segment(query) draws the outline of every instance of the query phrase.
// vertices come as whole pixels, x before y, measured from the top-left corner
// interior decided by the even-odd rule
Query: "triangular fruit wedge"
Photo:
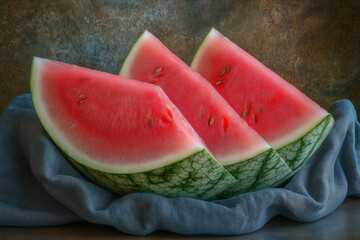
[[[236,181],[206,150],[201,139],[160,87],[136,81],[130,81],[120,76],[35,57],[32,64],[31,83],[31,89],[34,106],[41,122],[50,137],[75,167],[87,177],[102,187],[121,195],[134,192],[143,192],[154,193],[169,197],[192,197],[202,199],[212,198],[226,189]]]
[[[216,30],[212,29],[202,43],[193,60],[191,67],[209,81],[244,120],[254,129],[275,149],[295,173],[305,163],[318,148],[333,126],[334,121],[330,114],[294,87],[225,37]]]
[[[189,122],[204,141],[210,151],[214,156],[239,182],[223,196],[231,196],[242,192],[251,191],[276,185],[286,179],[293,173],[279,156],[257,133],[246,124],[207,81],[194,71],[162,44],[158,39],[146,30],[135,44],[125,61],[120,73],[122,76],[160,86]]]

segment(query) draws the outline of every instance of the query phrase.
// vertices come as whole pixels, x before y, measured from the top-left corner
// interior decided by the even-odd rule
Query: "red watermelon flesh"
[[[209,34],[199,50],[192,64],[192,68],[198,72],[213,85],[216,89],[248,124],[254,129],[272,146],[276,149],[285,145],[292,136],[296,136],[303,132],[307,132],[328,115],[329,113],[275,73],[214,29]],[[225,70],[223,75],[220,73]],[[228,67],[229,71],[225,71]]]
[[[175,55],[168,50],[160,41],[146,30],[136,43],[121,69],[121,75],[130,78],[157,85],[161,87],[193,127],[219,162],[226,165],[242,159],[244,160],[263,152],[271,147],[259,136],[259,135],[248,126],[213,88],[210,84]]]
[[[194,58],[191,67],[198,72],[213,85],[216,90],[220,93],[239,115],[273,147],[294,171],[298,170],[310,157],[316,150],[332,128],[334,121],[330,114],[316,103],[246,52],[216,30],[212,29],[201,45]]]
[[[252,129],[237,114],[206,80],[188,66],[148,31],[145,31],[135,44],[125,61],[121,70],[120,74],[126,77],[161,86],[170,99],[174,103],[204,141],[214,156],[239,182],[221,194],[222,198],[230,197],[241,193],[278,185],[292,175],[292,171],[278,154]]]
[[[31,75],[31,93],[36,112],[42,124],[50,137],[73,166],[94,183],[117,194],[122,195],[135,192],[155,193],[168,197],[191,197],[205,200],[216,196],[234,184],[237,180],[217,162],[204,146],[203,142],[180,112],[159,87],[144,83],[129,80],[119,76],[45,59],[34,57]]]
[[[174,160],[179,160],[183,156],[188,155],[202,148],[202,141],[189,124],[160,88],[156,86],[135,81],[129,81],[123,77],[50,60],[35,58],[33,68],[33,78],[39,79],[33,82],[32,87],[37,108],[47,110],[40,111],[41,119],[50,125],[47,130],[55,131],[56,141],[71,152],[81,152],[93,159],[93,165],[113,171],[123,172],[127,169],[149,168],[170,157]]]

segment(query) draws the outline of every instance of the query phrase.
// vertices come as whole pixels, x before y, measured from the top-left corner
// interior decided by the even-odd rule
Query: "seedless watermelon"
[[[180,196],[204,199],[212,198],[233,184],[235,180],[207,151],[199,137],[179,111],[171,102],[160,87],[136,81],[131,81],[122,77],[59,62],[34,57],[32,68],[31,79],[31,91],[36,112],[44,128],[55,143],[79,171],[99,185],[121,195],[133,192],[147,192],[160,194],[169,197],[176,197]]]
[[[213,28],[203,42],[193,60],[191,67],[207,79],[235,110],[239,115],[269,143],[295,172],[305,163],[316,150],[332,128],[334,121],[330,114],[294,87],[225,37]]]
[[[154,36],[146,30],[135,44],[125,61],[119,75],[160,86],[197,132],[217,160],[240,181],[234,187],[226,192],[223,196],[231,196],[243,192],[255,190],[276,185],[289,177],[293,173],[290,169],[273,149],[252,129],[236,113],[206,80],[188,66],[168,49]]]

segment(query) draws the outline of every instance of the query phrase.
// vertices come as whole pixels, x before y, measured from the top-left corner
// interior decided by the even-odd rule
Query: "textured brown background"
[[[360,113],[360,0],[334,1],[327,0],[315,1],[272,1],[264,0],[242,1],[89,1],[39,1],[14,1],[0,0],[0,113],[12,98],[20,94],[29,92],[29,79],[32,56],[39,56],[117,74],[126,56],[134,43],[144,30],[148,29],[184,61],[189,64],[199,45],[206,34],[213,26],[240,46],[325,108],[336,100],[345,98],[350,99]]]

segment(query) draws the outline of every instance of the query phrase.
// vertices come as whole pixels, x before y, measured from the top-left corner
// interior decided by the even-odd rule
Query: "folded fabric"
[[[30,94],[23,94],[10,102],[0,117],[0,226],[38,226],[57,225],[80,221],[113,226],[122,232],[137,235],[145,235],[157,230],[164,230],[184,234],[209,234],[224,235],[249,233],[260,228],[274,216],[279,215],[298,221],[314,221],[327,215],[339,206],[348,195],[360,197],[360,126],[353,105],[348,100],[342,100],[335,103],[329,109],[335,120],[334,127],[319,149],[302,169],[282,188],[270,188],[255,192],[244,194],[228,199],[209,202],[190,198],[165,198],[154,194],[136,193],[120,197],[89,182],[72,167],[52,142],[41,125],[34,111]]]

